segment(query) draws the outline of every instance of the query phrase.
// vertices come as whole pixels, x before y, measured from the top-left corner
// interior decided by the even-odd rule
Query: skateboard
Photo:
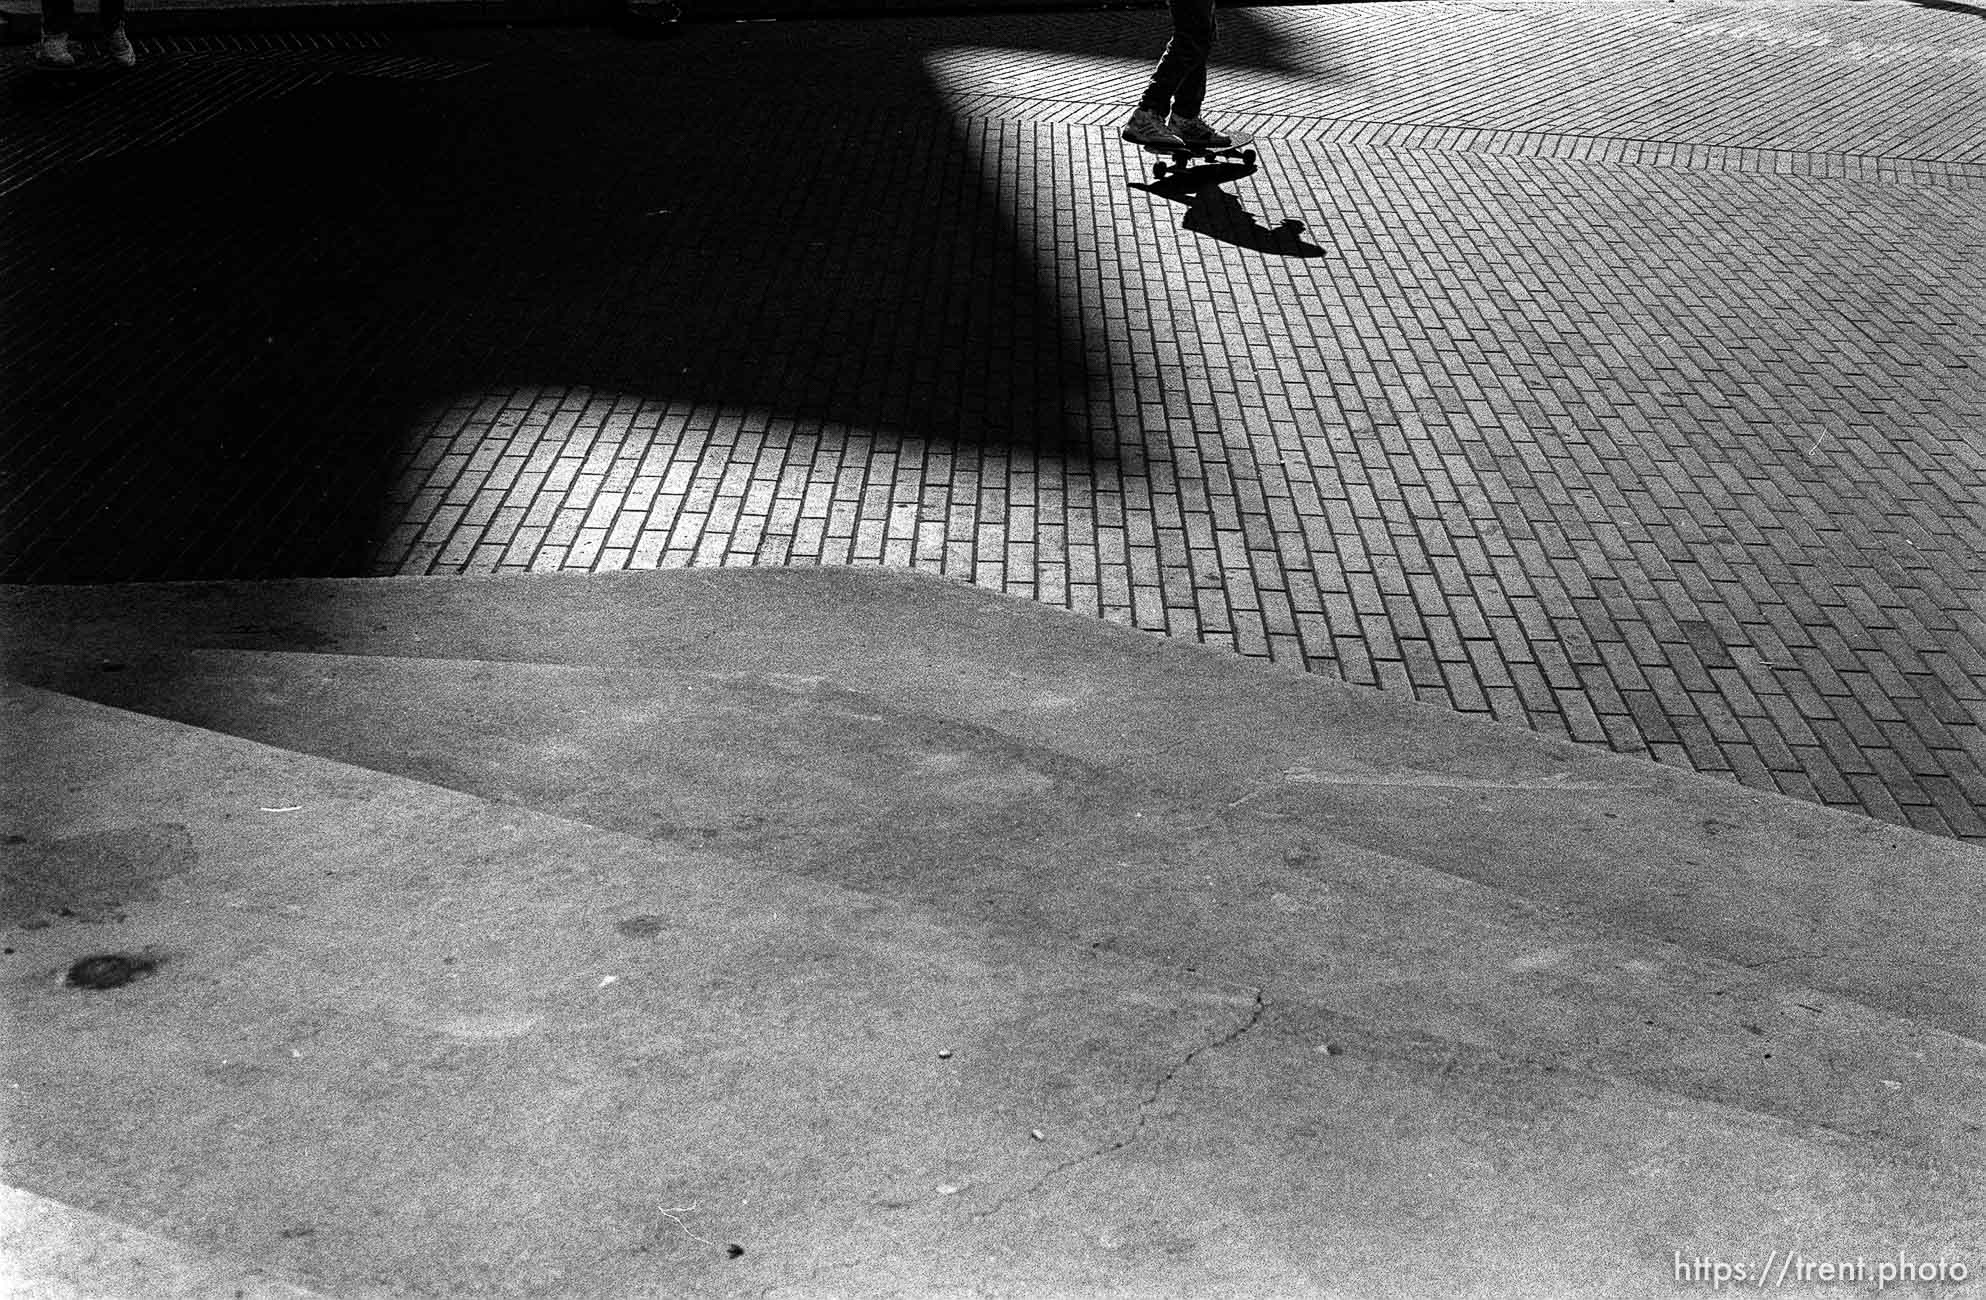
[[[1152,145],[1141,146],[1146,152],[1170,158],[1171,162],[1158,162],[1153,165],[1154,178],[1162,180],[1167,174],[1181,175],[1189,170],[1188,163],[1192,158],[1208,159],[1231,158],[1239,160],[1243,165],[1252,167],[1256,163],[1257,152],[1248,146],[1253,143],[1253,135],[1238,132],[1230,134],[1231,143],[1224,146],[1213,146],[1184,144],[1180,146]]]

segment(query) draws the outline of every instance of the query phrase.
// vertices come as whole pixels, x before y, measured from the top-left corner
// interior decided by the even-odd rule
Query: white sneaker
[[[1168,127],[1156,113],[1139,107],[1120,132],[1124,140],[1142,145],[1165,147],[1177,147],[1183,144],[1181,137]]]
[[[112,59],[120,66],[126,68],[134,67],[137,60],[135,50],[129,38],[124,25],[120,23],[109,32],[106,39],[106,46]]]
[[[40,40],[35,59],[37,65],[50,68],[68,69],[76,67],[76,59],[70,48],[69,36],[65,33],[44,33]]]
[[[1233,144],[1231,137],[1215,130],[1199,117],[1184,117],[1174,114],[1169,117],[1167,125],[1177,136],[1190,145],[1205,148],[1225,148]]]

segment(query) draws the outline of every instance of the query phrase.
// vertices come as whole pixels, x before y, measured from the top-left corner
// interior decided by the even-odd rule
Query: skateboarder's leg
[[[1207,71],[1204,62],[1183,80],[1174,94],[1170,114],[1176,118],[1199,118],[1205,97],[1207,80]]]
[[[1140,105],[1124,132],[1126,138],[1147,142],[1141,136],[1157,131],[1196,147],[1225,147],[1230,141],[1198,118],[1206,92],[1207,66],[1216,36],[1215,0],[1168,0],[1174,32],[1140,100]]]
[[[1123,139],[1143,145],[1158,147],[1179,147],[1183,143],[1166,122],[1177,81],[1176,66],[1181,59],[1179,38],[1176,34],[1167,47],[1135,110],[1121,132]]]
[[[1181,95],[1191,95],[1192,115],[1197,115],[1204,95],[1206,66],[1213,47],[1216,31],[1214,0],[1168,0],[1173,24],[1173,33],[1140,101],[1140,107],[1161,117],[1177,111]]]
[[[1188,144],[1206,148],[1225,148],[1233,143],[1231,137],[1214,129],[1200,118],[1206,94],[1208,57],[1216,39],[1217,23],[1212,0],[1171,0],[1176,29],[1191,32],[1204,41],[1205,54],[1183,76],[1174,91],[1167,125]]]
[[[42,33],[36,56],[37,65],[58,68],[74,67],[75,59],[69,48],[69,35],[74,25],[74,0],[41,0],[40,8]]]
[[[108,49],[113,59],[123,67],[135,66],[136,56],[125,30],[125,0],[101,0],[99,13],[101,26],[105,34]]]

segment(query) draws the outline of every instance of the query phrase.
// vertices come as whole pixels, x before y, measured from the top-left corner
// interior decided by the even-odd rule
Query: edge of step
[[[1535,899],[1577,898],[1596,923],[1682,942],[1709,956],[1773,965],[1788,978],[1854,996],[1899,982],[1959,1033],[1986,1039],[1986,1009],[1914,961],[1922,948],[1981,960],[1975,937],[1986,928],[1986,851],[1760,790],[1116,625],[906,569],[737,569],[621,573],[132,585],[76,588],[0,588],[0,674],[118,704],[117,671],[193,648],[459,659],[755,675],[834,685],[906,710],[969,723],[1111,768],[1129,780],[1174,785],[1182,773],[1238,811],[1329,826],[1332,839]],[[1895,921],[1915,889],[1921,925]],[[1735,948],[1723,939],[1734,927],[1757,930]]]

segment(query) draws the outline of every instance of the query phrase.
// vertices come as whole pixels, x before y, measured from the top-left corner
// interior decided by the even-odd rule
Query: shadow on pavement
[[[502,413],[506,393],[588,390],[598,399],[770,410],[788,430],[821,427],[1094,455],[1088,374],[1080,332],[1041,280],[1031,231],[1019,231],[923,67],[924,51],[961,41],[958,23],[705,26],[670,42],[628,42],[600,32],[459,32],[409,41],[432,55],[488,66],[451,78],[336,75],[254,101],[203,105],[210,119],[168,145],[73,161],[9,196],[11,286],[3,345],[18,359],[0,390],[0,417],[15,433],[0,458],[6,489],[0,580],[46,581],[363,574],[409,434],[455,409],[472,431],[537,417]],[[1041,26],[1077,53],[1158,52],[1162,14]],[[144,62],[117,94],[134,106],[77,119],[75,152],[181,73],[172,55]],[[1036,25],[984,21],[986,34],[1038,34]],[[573,422],[602,418],[575,398]],[[36,111],[68,113],[59,96]]]
[[[1135,183],[1131,186],[1185,205],[1187,210],[1181,228],[1208,238],[1267,255],[1303,258],[1324,257],[1323,249],[1302,239],[1305,223],[1291,216],[1270,227],[1242,207],[1237,199],[1220,188],[1222,184],[1255,174],[1257,165],[1211,164],[1176,172],[1152,183]]]
[[[1977,17],[1986,18],[1986,7],[1961,2],[1961,0],[1910,0],[1917,6],[1946,12],[1971,15]]]
[[[1030,255],[1004,226],[922,80],[916,56],[736,37],[699,51],[576,33],[550,51],[496,48],[493,67],[447,82],[340,77],[227,113],[172,146],[85,163],[14,195],[9,224],[39,267],[11,304],[15,350],[43,358],[12,390],[6,576],[49,580],[362,573],[406,435],[447,405],[573,387],[679,402],[767,408],[799,421],[1066,448],[1079,433],[1063,398],[1086,388],[1081,354],[1065,345],[1056,302],[1037,293]],[[172,76],[163,59],[139,75]],[[863,110],[841,109],[856,85]],[[503,46],[494,33],[465,43]]]

